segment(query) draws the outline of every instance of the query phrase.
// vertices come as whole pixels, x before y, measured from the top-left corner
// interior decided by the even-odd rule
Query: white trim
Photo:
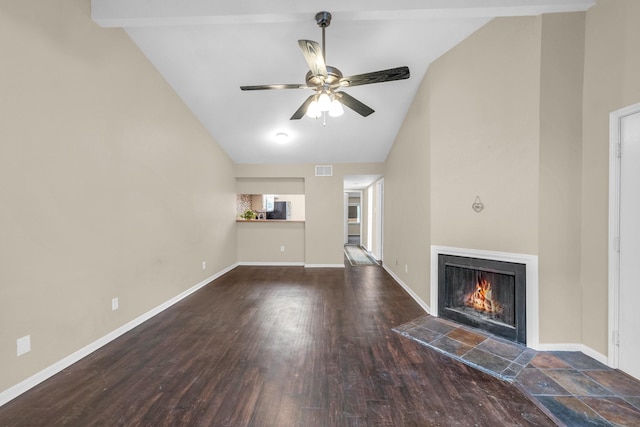
[[[305,269],[306,268],[345,268],[344,262],[343,264],[304,264]]]
[[[438,297],[438,255],[441,254],[488,259],[493,260],[525,264],[526,268],[526,314],[527,346],[537,350],[539,349],[539,320],[538,265],[538,257],[534,255],[491,251],[461,248],[439,246],[431,245],[431,277],[430,292],[432,308],[431,315],[438,317],[438,309],[437,305]]]
[[[407,285],[397,276],[385,265],[382,265],[383,268],[418,304],[426,313],[431,314],[431,309],[428,304],[427,304]]]
[[[607,365],[613,368],[619,368],[619,356],[618,347],[614,342],[614,338],[619,330],[619,308],[620,274],[619,253],[617,247],[617,239],[619,239],[620,199],[620,159],[618,155],[618,147],[621,142],[620,127],[622,118],[640,112],[640,102],[610,113],[609,162],[609,207],[608,250],[608,345]]]
[[[545,344],[539,344],[538,352],[539,351],[551,352],[556,351],[579,351],[597,361],[606,365],[607,363],[607,356],[602,354],[583,344],[577,343],[547,343]]]
[[[44,381],[114,340],[180,301],[216,279],[237,267],[238,264],[234,264],[207,278],[178,295],[147,312],[82,348],[67,356],[19,383],[5,390],[0,393],[0,407]]]
[[[285,266],[304,266],[304,262],[240,262],[236,265],[243,266],[280,266],[278,267]]]

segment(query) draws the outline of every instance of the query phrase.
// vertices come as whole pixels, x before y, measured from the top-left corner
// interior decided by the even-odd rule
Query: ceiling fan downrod
[[[322,30],[322,54],[326,65],[327,60],[326,55],[326,49],[325,30],[330,24],[332,15],[326,11],[321,11],[316,14],[315,17],[317,24]]]

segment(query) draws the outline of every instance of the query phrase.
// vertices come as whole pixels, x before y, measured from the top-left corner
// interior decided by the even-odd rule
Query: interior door
[[[621,144],[620,149],[620,254],[619,331],[618,368],[639,379],[640,379],[640,339],[638,339],[640,328],[640,309],[638,305],[640,301],[640,112],[621,118],[620,127]]]

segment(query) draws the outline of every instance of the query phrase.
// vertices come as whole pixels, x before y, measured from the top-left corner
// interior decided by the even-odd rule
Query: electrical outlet
[[[117,297],[112,299],[112,305],[111,303],[112,311],[113,311],[117,310],[119,307],[119,300]]]
[[[405,264],[405,273],[408,273],[408,264]]]
[[[203,261],[202,264],[202,269],[205,270],[206,268],[206,261]]]
[[[30,339],[30,335],[28,335],[21,338],[17,339],[17,356],[20,356],[30,351],[31,349]]]
[[[285,252],[285,246],[280,246],[280,250],[281,252]]]

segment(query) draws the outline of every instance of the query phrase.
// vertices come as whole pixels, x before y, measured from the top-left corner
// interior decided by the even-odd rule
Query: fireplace
[[[520,263],[445,254],[438,254],[438,315],[494,334],[518,343],[526,344],[526,265]]]

